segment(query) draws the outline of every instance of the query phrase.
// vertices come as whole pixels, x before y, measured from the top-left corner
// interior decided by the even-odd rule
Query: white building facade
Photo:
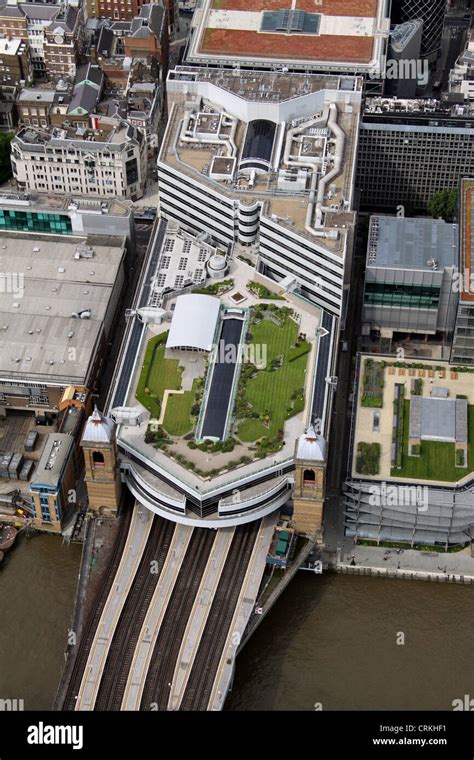
[[[13,140],[11,157],[13,173],[20,189],[59,194],[85,195],[137,199],[143,196],[146,179],[146,140],[140,131],[127,125],[122,125],[104,140],[95,140],[93,135],[73,135],[63,130],[54,130],[49,133],[43,133],[30,129],[21,130]]]
[[[231,72],[178,71],[169,73],[168,90],[170,118],[158,160],[160,207],[162,214],[195,233],[207,232],[218,244],[249,246],[257,253],[258,272],[278,281],[293,277],[300,294],[336,316],[342,316],[347,260],[350,255],[355,214],[352,210],[354,160],[361,95],[359,79],[347,78],[342,86],[340,78],[293,74],[291,87],[283,92],[279,74],[254,72],[251,81]],[[248,150],[267,152],[266,158],[247,155]],[[255,100],[256,87],[267,97]],[[261,133],[252,140],[251,130]]]

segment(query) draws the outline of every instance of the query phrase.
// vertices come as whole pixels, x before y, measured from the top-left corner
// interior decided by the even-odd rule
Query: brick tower
[[[293,519],[296,531],[314,538],[320,537],[321,533],[325,488],[326,454],[326,443],[324,438],[316,432],[311,424],[305,433],[297,440],[295,450],[295,483],[293,495]]]
[[[87,487],[90,510],[111,512],[116,515],[120,503],[121,485],[117,457],[117,449],[115,435],[115,423],[111,419],[103,416],[96,407],[85,426],[81,442],[85,463],[85,480]]]

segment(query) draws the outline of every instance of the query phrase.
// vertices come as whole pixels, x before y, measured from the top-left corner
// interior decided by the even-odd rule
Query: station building
[[[192,233],[209,235],[214,243],[256,260],[258,273],[279,282],[283,281],[317,306],[338,317],[342,315],[350,279],[355,214],[353,208],[354,167],[362,86],[361,78],[306,74],[286,74],[257,71],[243,72],[180,66],[168,75],[169,120],[158,160],[158,171],[161,213],[167,219],[172,219]]]
[[[335,384],[334,371],[337,352],[338,320],[296,292],[287,292],[280,284],[259,274],[251,264],[231,254],[225,281],[207,278],[212,294],[174,293],[162,306],[152,305],[153,291],[148,291],[141,308],[137,310],[134,336],[121,361],[123,378],[119,378],[107,413],[116,423],[116,446],[122,482],[144,507],[176,523],[214,529],[252,522],[279,510],[288,515],[292,530],[315,539],[320,538],[325,481],[326,449]],[[271,409],[268,416],[256,401],[254,416],[247,416],[248,435],[240,428],[244,417],[252,412],[244,401],[246,376],[252,363],[255,367],[259,384],[277,382],[286,365],[300,377],[286,401],[287,409]],[[253,347],[252,334],[262,328],[275,338],[282,332],[293,336],[283,353],[258,366],[258,359],[246,350]],[[155,266],[159,272],[162,257],[168,255],[164,228]],[[282,411],[281,429],[271,429],[272,422]],[[166,377],[166,386],[156,382],[156,378]],[[260,286],[269,299],[258,296]],[[299,476],[311,470],[304,483]]]

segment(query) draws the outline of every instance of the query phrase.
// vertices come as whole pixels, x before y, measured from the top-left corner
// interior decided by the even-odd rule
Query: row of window
[[[266,267],[268,263],[271,266],[280,268],[280,279],[289,273],[308,283],[306,287],[311,294],[311,298],[324,299],[330,305],[329,310],[333,313],[339,313],[341,294],[336,294],[327,291],[327,287],[324,287],[324,293],[322,288],[317,286],[315,281],[315,277],[308,276],[308,273],[302,273],[300,269],[296,269],[293,261],[290,266],[287,261],[283,264],[266,252],[262,257],[262,261]]]
[[[68,216],[64,216],[57,214],[51,214],[0,209],[0,229],[15,230],[23,231],[28,230],[38,232],[47,232],[65,234],[72,234],[72,225],[71,220]]]
[[[285,260],[288,258],[288,253],[293,253],[296,259],[300,259],[309,265],[313,271],[317,270],[319,272],[324,273],[324,277],[334,286],[338,289],[342,287],[343,272],[336,272],[328,267],[324,262],[326,258],[318,252],[313,251],[311,256],[309,256],[299,250],[286,249],[285,251],[279,251],[275,246],[283,248],[283,244],[279,239],[274,237],[270,238],[261,233],[260,242],[262,248],[267,247],[277,255]]]

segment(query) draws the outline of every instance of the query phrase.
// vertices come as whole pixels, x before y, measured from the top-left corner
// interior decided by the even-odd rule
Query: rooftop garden
[[[147,346],[143,364],[135,395],[139,402],[150,411],[152,417],[159,418],[165,389],[176,390],[181,389],[182,370],[178,360],[165,358],[166,343],[168,331],[150,339]]]
[[[236,436],[242,442],[255,443],[262,454],[281,449],[283,442],[283,427],[286,420],[303,410],[304,406],[304,389],[307,355],[311,346],[299,332],[298,325],[292,317],[291,309],[285,307],[279,308],[272,304],[255,306],[252,310],[247,343],[255,348],[255,355],[261,353],[256,347],[266,347],[266,365],[260,369],[253,363],[246,364],[242,368],[235,409],[236,425]]]
[[[280,450],[284,444],[284,425],[286,420],[303,411],[306,366],[311,345],[301,333],[291,308],[270,303],[262,303],[251,307],[245,338],[244,363],[237,369],[240,371],[231,427],[231,435],[223,441],[198,441],[194,440],[196,424],[202,405],[206,372],[193,380],[192,389],[183,391],[183,376],[188,370],[181,367],[178,360],[165,356],[168,332],[149,339],[136,392],[136,399],[151,412],[151,416],[145,436],[146,443],[170,455],[188,469],[204,477],[245,464]],[[205,460],[209,465],[201,470]]]
[[[226,280],[218,280],[206,286],[200,288],[196,288],[191,291],[195,294],[201,294],[217,296],[220,295],[229,290],[234,286],[234,279],[228,279]]]
[[[360,474],[369,475],[377,475],[380,470],[380,461],[381,447],[379,443],[373,443],[359,442],[357,447],[356,464],[356,472]]]
[[[284,300],[284,297],[274,293],[262,284],[254,281],[249,281],[246,287],[252,294],[261,299],[278,300]]]
[[[199,399],[204,385],[203,380],[199,378],[193,382],[192,390],[183,392],[182,394],[173,394],[168,397],[163,423],[164,428],[173,436],[182,436],[190,432],[194,427],[200,408]]]
[[[150,411],[152,419],[159,420],[165,391],[181,391],[183,370],[177,359],[165,358],[168,331],[150,339],[147,346],[143,364],[135,395],[138,401]],[[191,390],[169,395],[166,406],[163,422],[164,429],[172,436],[182,436],[192,430],[195,420],[199,412],[199,401],[204,384],[202,379],[195,379]]]
[[[362,383],[362,390],[361,405],[364,407],[370,407],[379,408],[383,407],[384,377],[384,363],[367,358],[364,363]]]
[[[470,474],[473,470],[472,464],[474,455],[474,405],[468,406],[468,442],[467,467],[460,466],[461,462],[460,455],[456,455],[456,444],[449,442],[430,441],[422,440],[417,446],[416,450],[409,453],[408,449],[410,401],[404,400],[404,417],[407,422],[403,427],[403,434],[401,460],[400,467],[391,470],[391,476],[423,480],[432,480],[446,482],[455,482]]]

